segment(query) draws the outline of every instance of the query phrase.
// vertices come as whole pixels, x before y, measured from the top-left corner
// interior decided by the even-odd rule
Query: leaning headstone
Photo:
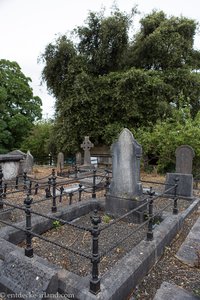
[[[112,145],[112,173],[113,175],[110,187],[110,190],[106,198],[106,212],[116,217],[122,215],[138,206],[142,204],[143,199],[142,194],[142,186],[140,180],[140,159],[142,155],[142,148],[140,144],[134,139],[133,134],[129,130],[125,128],[120,134],[117,142]]]
[[[93,146],[94,147],[93,143],[91,143],[90,139],[89,141],[89,136],[85,136],[85,138],[82,144],[81,143],[81,147],[84,151],[84,166],[91,166],[91,159],[90,150]]]
[[[76,155],[76,163],[77,165],[81,165],[82,161],[82,157],[81,152],[77,152]]]
[[[176,155],[176,173],[188,174],[192,174],[192,167],[193,159],[195,155],[194,151],[192,147],[188,145],[183,145],[177,148],[175,153]]]
[[[57,162],[57,170],[61,171],[64,167],[64,154],[61,152],[58,153]]]

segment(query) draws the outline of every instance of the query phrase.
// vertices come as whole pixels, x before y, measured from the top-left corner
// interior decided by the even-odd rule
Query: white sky
[[[113,3],[113,0],[21,0],[0,0],[0,59],[7,59],[11,61],[16,61],[20,66],[24,74],[32,79],[32,86],[34,94],[40,97],[43,102],[43,115],[45,118],[53,116],[54,108],[54,100],[52,96],[48,94],[45,85],[40,86],[41,78],[42,65],[37,63],[39,55],[44,52],[45,46],[55,40],[57,34],[64,34],[78,26],[82,26],[88,15],[88,11],[98,11],[104,6],[108,12]],[[192,0],[188,1],[178,0],[116,0],[117,5],[121,11],[130,12],[131,8],[137,4],[141,14],[137,20],[154,9],[163,10],[169,16],[182,16],[194,19],[200,23],[200,0]],[[195,39],[195,48],[200,49],[200,35],[198,34]]]

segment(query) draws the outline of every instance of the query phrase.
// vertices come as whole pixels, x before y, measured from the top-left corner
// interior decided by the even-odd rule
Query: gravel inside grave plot
[[[130,236],[104,256],[103,256],[99,265],[100,275],[104,274],[111,267],[127,253],[133,249],[141,240],[146,238],[147,228],[147,224],[136,232],[133,231],[141,224],[128,223],[122,220],[121,220],[101,232],[99,236],[99,250],[100,254],[108,251],[115,244],[126,236],[130,234]],[[91,264],[90,259],[75,254],[69,251],[47,242],[33,236],[32,243],[34,253],[63,268],[64,268],[81,276],[85,276],[91,273]],[[92,244],[91,232],[81,230],[68,225],[64,225],[52,229],[43,234],[43,236],[64,246],[67,246],[87,254],[91,254]],[[90,213],[77,219],[73,223],[87,228],[91,228],[91,222],[90,217],[94,214],[91,211]],[[155,210],[165,207],[168,200],[165,197],[156,202]],[[182,211],[187,208],[190,202],[183,200],[179,200],[179,211]],[[107,217],[103,211],[97,213],[101,216],[102,222],[99,226],[100,228],[106,224],[106,217]],[[173,207],[173,201],[171,201],[169,207],[164,211],[172,213]],[[19,245],[25,247],[25,242]],[[154,225],[155,226],[159,226],[159,222]]]

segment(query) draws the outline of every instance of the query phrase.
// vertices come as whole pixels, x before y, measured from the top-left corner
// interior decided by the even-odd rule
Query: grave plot
[[[0,220],[6,227],[0,230],[0,263],[1,267],[0,282],[0,288],[5,289],[9,288],[15,293],[19,290],[26,292],[32,290],[37,293],[42,291],[63,294],[69,293],[74,295],[75,299],[103,299],[126,299],[137,284],[152,267],[163,253],[164,249],[172,240],[181,228],[183,222],[197,206],[200,200],[190,197],[182,197],[178,179],[182,176],[173,175],[165,183],[162,190],[153,188],[153,183],[146,183],[151,185],[147,190],[143,189],[140,178],[140,159],[142,150],[130,131],[125,128],[120,135],[118,140],[112,147],[113,166],[112,177],[108,176],[109,172],[101,174],[89,165],[88,154],[85,158],[84,173],[77,169],[74,174],[68,174],[71,186],[67,192],[68,198],[68,204],[62,206],[66,181],[62,178],[56,178],[54,170],[45,187],[45,199],[33,200],[32,187],[28,186],[24,201],[19,205],[9,202],[3,191],[3,186],[1,181],[0,203],[13,209],[21,211],[25,219],[19,223],[13,223],[4,219]],[[82,145],[86,155],[92,145],[87,138]],[[105,197],[98,197],[97,193],[103,186]],[[81,200],[83,193],[90,195],[90,199]],[[48,211],[44,203],[50,204]],[[78,184],[75,190],[72,184]],[[23,274],[22,279],[17,273]],[[185,181],[181,181],[182,187]]]

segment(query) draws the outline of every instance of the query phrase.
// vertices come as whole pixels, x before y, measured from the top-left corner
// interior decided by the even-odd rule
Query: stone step
[[[190,293],[182,288],[178,286],[167,282],[163,282],[159,289],[157,291],[155,296],[153,300],[200,300],[200,297],[193,295],[195,294]]]
[[[200,263],[200,217],[199,217],[196,222],[191,229],[188,235],[183,243],[179,249],[176,255],[177,258],[184,263],[188,264],[189,266],[196,267],[194,266],[199,267]]]

